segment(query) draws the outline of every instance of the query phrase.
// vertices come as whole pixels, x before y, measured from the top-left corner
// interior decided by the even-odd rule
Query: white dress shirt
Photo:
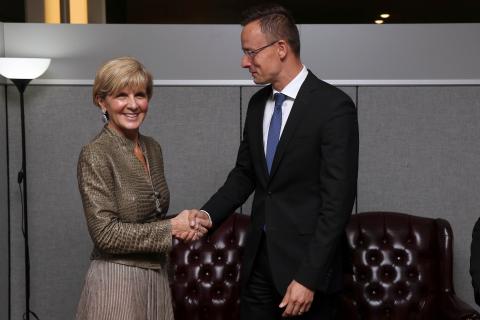
[[[280,132],[280,138],[283,131],[285,125],[287,121],[293,105],[295,99],[301,86],[305,80],[308,74],[307,68],[304,65],[302,69],[297,75],[294,79],[285,86],[281,93],[287,96],[286,100],[282,103],[282,122]],[[270,124],[274,109],[274,94],[280,91],[273,90],[272,95],[267,101],[264,112],[263,123],[263,135],[264,151],[266,155],[266,153],[268,134]]]

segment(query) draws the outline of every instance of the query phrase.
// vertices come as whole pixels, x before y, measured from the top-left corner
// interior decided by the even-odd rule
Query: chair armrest
[[[480,314],[470,306],[461,300],[453,293],[448,292],[443,294],[441,299],[442,313],[445,320],[480,320]]]

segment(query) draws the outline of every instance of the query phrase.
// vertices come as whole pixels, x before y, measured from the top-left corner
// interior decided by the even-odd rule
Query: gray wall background
[[[39,83],[77,83],[81,80],[91,81],[97,67],[104,61],[116,56],[132,55],[140,59],[151,71],[160,84],[171,84],[179,80],[190,82],[197,80],[217,80],[220,85],[228,84],[232,80],[244,80],[251,84],[249,74],[240,68],[241,49],[240,42],[240,26],[232,25],[58,25],[5,23],[5,56],[28,57],[45,57],[53,59],[50,67]],[[480,65],[477,60],[480,55],[480,43],[477,39],[480,32],[480,24],[421,24],[413,25],[404,24],[400,25],[299,25],[304,63],[323,79],[349,85],[361,81],[368,84],[395,80],[399,83],[411,84],[400,80],[442,80],[447,84],[461,80],[479,83]]]
[[[7,134],[6,125],[6,115],[5,92],[5,86],[1,84],[0,89],[0,319],[7,319],[8,315],[8,268],[9,264],[8,249],[8,189],[7,178],[8,174],[7,167],[7,142],[6,138]],[[4,56],[4,41],[3,37],[4,29],[3,23],[0,23],[0,56]]]
[[[454,283],[458,295],[475,307],[470,281],[469,264],[471,233],[475,222],[480,215],[477,207],[480,179],[478,168],[480,157],[480,146],[478,142],[480,135],[480,86],[446,87],[369,87],[359,88],[358,102],[360,135],[360,152],[358,204],[359,211],[384,210],[412,213],[423,216],[446,219],[451,223],[454,235]]]
[[[137,56],[152,70],[157,84],[148,117],[142,129],[145,134],[155,137],[163,145],[167,177],[172,196],[170,212],[202,205],[224,180],[236,157],[248,100],[258,88],[249,85],[248,72],[239,68],[240,51],[239,38],[240,27],[234,26],[155,26],[0,24],[3,28],[5,56],[53,57],[52,65],[45,75],[28,87],[25,93],[26,112],[32,290],[31,307],[42,319],[73,319],[87,266],[91,246],[76,185],[76,163],[80,147],[98,133],[102,125],[100,114],[90,101],[92,79],[96,68],[106,59],[125,54]],[[479,41],[480,24],[461,25],[319,26],[301,25],[304,63],[320,76],[342,87],[357,103],[360,127],[359,210],[391,210],[450,220],[454,233],[454,279],[458,295],[473,306],[473,296],[468,273],[468,264],[471,229],[479,214],[475,209],[480,175],[476,169],[480,159],[480,148],[477,142],[480,138],[480,66],[476,60],[480,53]],[[20,165],[19,99],[17,90],[10,84],[7,91],[8,119],[0,89],[0,254],[0,319],[6,319],[7,304],[5,299],[6,267],[6,174],[10,175],[12,272],[12,320],[21,318],[24,307],[23,241],[21,237],[20,196],[15,178]],[[10,171],[6,172],[5,121],[9,124],[9,148]],[[251,210],[248,202],[241,208],[245,213]]]
[[[7,167],[7,162],[6,117],[5,92],[5,86],[0,84],[0,319],[6,319],[8,315],[8,268],[9,264],[8,249],[8,189],[7,178],[8,174]]]

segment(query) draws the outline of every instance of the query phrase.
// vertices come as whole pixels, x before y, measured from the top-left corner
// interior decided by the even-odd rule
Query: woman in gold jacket
[[[129,56],[107,61],[97,72],[93,88],[93,101],[102,111],[106,124],[101,132],[87,145],[83,147],[79,157],[77,176],[89,233],[94,243],[90,267],[87,273],[77,312],[76,319],[115,319],[168,320],[173,319],[173,314],[167,272],[168,255],[172,242],[172,235],[189,234],[191,239],[200,236],[207,231],[201,225],[190,227],[187,212],[183,212],[171,219],[165,218],[169,203],[169,193],[165,179],[161,147],[155,140],[139,133],[139,129],[147,113],[153,85],[151,76],[141,63]]]

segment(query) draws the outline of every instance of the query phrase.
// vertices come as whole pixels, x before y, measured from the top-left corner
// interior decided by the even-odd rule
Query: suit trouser
[[[281,319],[304,320],[317,320],[315,319],[326,320],[335,319],[335,315],[339,301],[339,296],[336,294],[323,294],[316,291],[310,310],[301,316],[286,318],[281,318],[284,308],[281,309],[277,306],[282,302],[283,296],[276,289],[273,282],[266,243],[265,234],[263,234],[260,247],[258,250],[251,275],[247,282],[245,289],[241,292],[241,320],[268,320]]]

